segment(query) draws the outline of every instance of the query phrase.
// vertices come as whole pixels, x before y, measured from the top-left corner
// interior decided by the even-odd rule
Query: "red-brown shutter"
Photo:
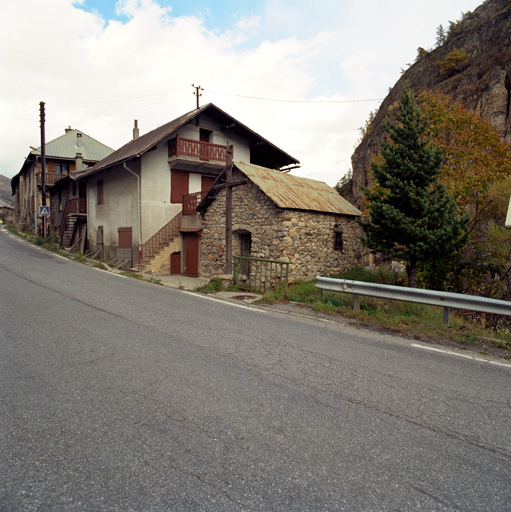
[[[183,195],[189,193],[189,172],[184,171],[171,170],[171,203],[183,203]]]

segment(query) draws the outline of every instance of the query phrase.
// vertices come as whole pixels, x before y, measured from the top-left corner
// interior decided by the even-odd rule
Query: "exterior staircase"
[[[169,247],[178,235],[181,227],[182,213],[180,212],[174,217],[147,241],[140,246],[140,259],[139,270],[150,269],[159,271],[162,264],[162,259],[166,259],[167,255],[164,253],[169,252],[168,257],[170,257]]]
[[[78,219],[77,215],[71,214],[67,216],[66,225],[60,243],[61,247],[67,248],[71,246],[71,242],[72,242],[76,226]]]

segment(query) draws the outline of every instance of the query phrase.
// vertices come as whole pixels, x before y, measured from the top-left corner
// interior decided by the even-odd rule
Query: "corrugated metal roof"
[[[234,166],[244,174],[281,208],[298,209],[341,214],[346,215],[360,216],[361,212],[324,182],[292,175],[241,162],[233,162]]]
[[[83,160],[98,162],[102,160],[113,152],[113,149],[103,144],[77,129],[72,129],[63,135],[46,143],[46,157],[51,158],[74,159],[77,152],[81,152]],[[41,156],[41,149],[39,146],[36,150],[31,151],[31,155]],[[81,147],[77,147],[77,134],[81,134]]]
[[[254,165],[236,161],[232,166],[240,171],[249,179],[260,188],[262,192],[275,202],[277,206],[281,208],[313,211],[355,216],[362,216],[361,212],[324,182],[296,176]],[[210,190],[197,208],[199,212],[204,212],[217,194],[219,190]],[[220,184],[225,182],[225,171],[217,178],[216,183]]]

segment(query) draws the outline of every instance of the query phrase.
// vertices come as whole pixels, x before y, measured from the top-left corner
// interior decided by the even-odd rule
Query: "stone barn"
[[[319,275],[328,276],[348,269],[362,263],[362,250],[360,243],[361,230],[356,221],[362,213],[325,183],[241,162],[233,162],[232,195],[232,254],[290,262],[290,280],[310,280]],[[224,186],[226,177],[225,170],[218,178],[212,188],[196,208],[202,215],[200,274],[206,277],[225,273],[225,245],[226,195]]]

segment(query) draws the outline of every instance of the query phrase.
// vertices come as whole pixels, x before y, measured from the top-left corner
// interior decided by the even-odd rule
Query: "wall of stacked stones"
[[[233,255],[240,255],[240,232],[250,232],[252,241],[251,252],[252,257],[277,260],[290,262],[290,280],[310,280],[319,275],[329,276],[361,264],[360,228],[353,217],[315,212],[283,209],[279,208],[253,182],[233,188]],[[208,277],[225,273],[225,191],[221,190],[203,217],[200,266],[200,274]],[[343,231],[343,250],[334,250],[334,229]],[[234,173],[233,180],[245,178],[241,173]]]

